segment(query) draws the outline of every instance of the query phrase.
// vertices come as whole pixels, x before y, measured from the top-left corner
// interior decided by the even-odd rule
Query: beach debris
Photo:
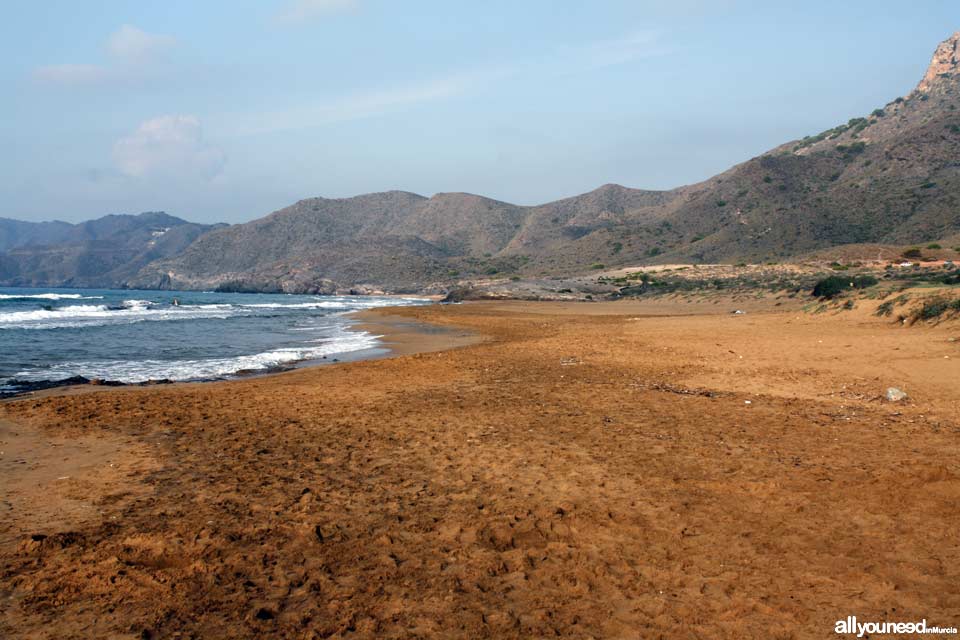
[[[567,357],[561,358],[560,365],[563,366],[576,366],[582,364],[582,362],[579,358],[575,357]]]
[[[908,394],[900,389],[893,387],[889,387],[886,392],[886,399],[891,402],[898,402],[904,400],[908,398]]]
[[[744,403],[746,405],[751,405],[752,403],[753,402],[749,400],[745,400]]]
[[[731,312],[732,315],[742,315],[746,313],[746,312],[740,309],[738,309]]]
[[[667,392],[682,395],[689,395],[707,397],[711,398],[720,397],[725,394],[712,390],[699,388],[687,388],[661,383],[655,383],[648,385],[635,385],[642,388],[646,388],[655,391]]]

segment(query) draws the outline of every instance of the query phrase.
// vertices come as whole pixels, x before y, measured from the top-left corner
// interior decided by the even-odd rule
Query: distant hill
[[[0,252],[28,245],[45,244],[51,244],[61,242],[69,233],[74,226],[68,223],[59,221],[47,222],[28,222],[4,218],[0,218]]]
[[[177,254],[214,226],[194,224],[161,212],[150,212],[137,215],[112,215],[75,225],[62,222],[32,223],[0,219],[0,286],[57,286],[102,287],[118,286],[152,261]]]
[[[960,239],[960,32],[938,46],[928,71],[914,91],[824,132],[784,144],[703,182],[667,191],[645,191],[610,184],[581,195],[538,206],[521,206],[464,193],[439,193],[430,198],[397,191],[339,199],[309,198],[250,223],[215,229],[168,224],[173,235],[145,251],[143,232],[123,232],[108,241],[98,237],[75,239],[80,230],[52,222],[46,233],[60,238],[47,249],[31,247],[36,229],[0,224],[0,251],[7,242],[6,254],[0,254],[0,281],[112,282],[120,286],[306,292],[326,292],[343,289],[402,291],[443,289],[464,277],[566,275],[594,268],[648,263],[778,261],[841,245],[895,245]]]

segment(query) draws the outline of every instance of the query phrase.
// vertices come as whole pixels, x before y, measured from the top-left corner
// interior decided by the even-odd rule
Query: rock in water
[[[908,397],[908,394],[903,391],[899,389],[894,387],[889,387],[886,392],[886,400],[893,402],[898,402],[904,400]]]

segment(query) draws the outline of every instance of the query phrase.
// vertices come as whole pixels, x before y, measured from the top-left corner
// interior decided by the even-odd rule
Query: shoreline
[[[290,363],[284,366],[261,371],[238,372],[228,377],[190,380],[153,380],[135,383],[84,378],[85,382],[79,381],[80,376],[60,381],[36,381],[37,387],[0,395],[0,403],[27,398],[36,398],[102,391],[107,389],[189,385],[230,382],[276,375],[309,368],[452,349],[479,343],[483,337],[446,327],[409,319],[389,312],[398,308],[386,306],[350,312],[346,316],[357,321],[346,328],[352,331],[364,331],[377,337],[378,345],[370,348],[333,354],[317,359],[308,359]]]

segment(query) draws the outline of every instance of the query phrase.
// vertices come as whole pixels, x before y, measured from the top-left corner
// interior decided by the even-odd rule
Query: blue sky
[[[244,222],[308,196],[341,197],[396,188],[428,195],[445,191],[466,191],[521,204],[535,204],[587,191],[609,181],[640,188],[668,188],[701,180],[783,142],[845,122],[910,91],[919,80],[937,43],[960,28],[960,4],[956,0],[755,2],[750,0],[496,1],[483,2],[356,0],[85,2],[46,0],[6,4],[0,29],[0,80],[5,88],[0,105],[0,216],[34,220],[57,219],[76,221],[106,214],[161,210],[196,221]]]

